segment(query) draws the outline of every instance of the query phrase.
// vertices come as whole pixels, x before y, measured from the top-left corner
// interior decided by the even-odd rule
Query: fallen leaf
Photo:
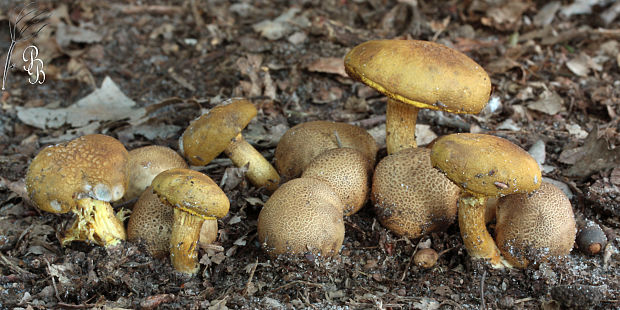
[[[493,27],[501,31],[513,31],[520,27],[523,13],[528,9],[531,4],[529,2],[521,1],[502,1],[499,5],[488,9],[486,16],[481,19],[482,24]]]
[[[534,17],[533,20],[534,25],[539,26],[546,26],[550,24],[555,17],[555,15],[561,6],[561,2],[557,1],[553,1],[544,5]]]
[[[324,57],[318,59],[311,63],[306,67],[307,70],[313,72],[319,72],[324,73],[337,74],[344,77],[349,77],[345,71],[344,62],[343,58],[339,57]]]
[[[540,111],[549,115],[554,115],[562,111],[565,111],[565,108],[563,104],[563,100],[555,91],[545,90],[540,96],[538,100],[527,105],[527,107],[532,110]]]
[[[60,47],[65,48],[69,46],[71,42],[78,43],[86,43],[86,44],[98,42],[102,41],[102,35],[92,30],[88,29],[84,26],[78,27],[59,22],[56,26],[56,41]]]
[[[560,161],[566,163],[574,162],[574,165],[565,172],[566,176],[581,177],[587,177],[598,171],[606,169],[615,168],[620,164],[620,147],[614,147],[610,145],[609,140],[619,137],[609,137],[607,131],[603,131],[595,127],[586,138],[583,146],[577,148],[565,150],[560,154]],[[619,134],[615,133],[616,136]]]

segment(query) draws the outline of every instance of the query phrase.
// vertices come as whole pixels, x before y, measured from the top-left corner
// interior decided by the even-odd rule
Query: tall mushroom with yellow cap
[[[170,238],[170,250],[171,262],[176,270],[188,274],[194,274],[198,272],[197,247],[201,226],[205,220],[215,220],[224,216],[228,213],[230,202],[225,194],[212,179],[206,175],[196,171],[180,168],[163,171],[152,180],[152,188],[161,201],[174,208],[172,230]]]
[[[386,142],[388,154],[393,154],[404,148],[416,147],[415,127],[418,111],[423,108],[456,113],[479,113],[488,102],[491,89],[490,78],[482,67],[463,53],[434,42],[411,40],[374,40],[365,42],[353,48],[344,58],[345,69],[349,76],[375,89],[388,97],[386,112]]]
[[[488,259],[494,267],[511,266],[501,256],[497,246],[486,228],[485,217],[486,203],[487,197],[498,197],[512,194],[529,193],[539,188],[542,182],[541,172],[537,162],[524,150],[507,140],[495,136],[482,134],[461,133],[443,136],[436,140],[431,149],[431,164],[444,173],[447,177],[464,191],[458,201],[458,213],[459,225],[464,244],[470,256],[477,258]]]
[[[259,187],[264,187],[272,191],[278,187],[280,178],[275,169],[253,146],[243,139],[241,132],[256,115],[257,111],[256,107],[246,99],[234,98],[222,104],[215,107],[208,113],[193,121],[187,128],[180,139],[179,146],[184,155],[192,165],[206,165],[223,152],[230,158],[237,167],[248,165],[247,176],[252,183]]]
[[[114,246],[127,237],[122,221],[122,215],[116,216],[109,202],[117,201],[122,198],[127,188],[127,177],[126,168],[128,160],[128,152],[120,142],[112,137],[99,134],[93,134],[80,137],[66,143],[59,144],[42,149],[33,160],[28,169],[25,180],[27,192],[37,208],[46,212],[59,213],[73,212],[76,216],[73,226],[66,231],[61,243],[65,245],[72,241],[90,241],[103,246]]]

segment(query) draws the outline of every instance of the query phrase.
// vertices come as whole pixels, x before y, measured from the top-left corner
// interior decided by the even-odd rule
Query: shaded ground
[[[490,308],[558,309],[560,304],[597,309],[619,308],[620,273],[618,249],[620,226],[619,116],[620,112],[620,31],[611,2],[601,1],[588,11],[565,2],[552,4],[503,1],[449,1],[439,6],[421,1],[337,1],[259,1],[230,4],[226,1],[151,1],[149,5],[82,1],[39,2],[35,8],[54,12],[35,41],[45,65],[46,79],[42,85],[30,85],[20,60],[25,43],[17,47],[1,101],[0,134],[0,308],[154,308],[317,308],[437,309]],[[467,53],[491,74],[495,104],[478,116],[460,116],[422,111],[419,122],[426,125],[422,138],[462,131],[484,132],[502,136],[531,151],[544,164],[545,176],[561,182],[572,193],[571,200],[580,226],[588,219],[602,226],[610,241],[601,255],[588,256],[575,249],[570,257],[522,270],[494,270],[467,257],[455,225],[420,240],[403,239],[382,228],[368,207],[346,220],[346,239],[340,257],[328,262],[311,257],[271,259],[262,252],[256,238],[256,221],[261,205],[269,196],[234,176],[237,170],[222,156],[206,167],[194,167],[210,175],[218,183],[228,174],[224,187],[231,202],[231,213],[220,221],[219,247],[201,249],[201,276],[189,280],[174,273],[167,260],[153,260],[140,245],[128,244],[109,250],[82,244],[61,248],[57,238],[71,218],[41,213],[23,200],[23,178],[29,163],[41,147],[94,131],[115,136],[129,149],[156,143],[178,149],[177,140],[188,122],[226,98],[237,96],[249,97],[262,111],[243,135],[270,159],[279,138],[287,128],[306,121],[322,119],[356,123],[379,135],[382,131],[385,98],[344,76],[340,59],[351,47],[366,40],[395,37],[434,40]],[[57,122],[33,113],[35,107],[66,109],[101,85],[107,76],[135,103],[128,120],[105,116],[108,109],[93,111],[86,122],[63,117]],[[410,263],[417,242],[430,240],[432,248],[443,253],[435,267],[426,271]],[[0,6],[0,46],[4,54],[10,43],[8,20],[21,3],[4,1]]]

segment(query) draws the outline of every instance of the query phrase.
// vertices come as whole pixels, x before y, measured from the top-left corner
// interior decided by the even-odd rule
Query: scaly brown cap
[[[128,222],[127,231],[127,237],[129,241],[135,242],[142,239],[146,244],[147,248],[152,255],[159,258],[165,257],[169,253],[170,239],[172,230],[174,209],[160,200],[157,195],[153,192],[151,187],[147,187],[135,204]]]
[[[153,145],[133,149],[129,153],[129,160],[127,168],[129,180],[127,192],[124,197],[124,200],[130,200],[141,195],[144,190],[149,186],[156,175],[163,171],[174,168],[187,168],[188,166],[184,159],[173,150],[165,146]]]

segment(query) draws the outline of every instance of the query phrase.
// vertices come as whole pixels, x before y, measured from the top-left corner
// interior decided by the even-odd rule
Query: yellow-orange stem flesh
[[[237,167],[242,167],[248,164],[248,170],[246,174],[249,180],[257,187],[265,187],[270,191],[274,191],[278,188],[280,181],[280,177],[275,168],[250,144],[239,133],[233,140],[225,150],[225,153]]]
[[[71,227],[66,232],[60,243],[64,246],[73,241],[89,241],[105,247],[112,246],[119,244],[121,240],[126,240],[126,232],[122,220],[115,215],[110,203],[90,198],[77,199],[76,207],[71,211],[77,216]]]
[[[501,269],[509,264],[501,257],[500,252],[494,240],[487,230],[485,221],[486,197],[480,197],[464,194],[459,198],[458,205],[458,209],[459,225],[463,241],[469,255],[474,258],[486,259],[495,268]]]
[[[176,208],[174,210],[174,219],[170,241],[170,252],[171,262],[175,270],[187,274],[194,275],[199,271],[199,267],[197,255],[197,248],[201,226],[205,219],[191,214]]]
[[[393,154],[403,149],[410,148],[416,148],[417,146],[415,135],[415,129],[419,108],[416,107],[410,104],[403,103],[390,98],[388,99],[386,110],[386,138],[387,154]]]

